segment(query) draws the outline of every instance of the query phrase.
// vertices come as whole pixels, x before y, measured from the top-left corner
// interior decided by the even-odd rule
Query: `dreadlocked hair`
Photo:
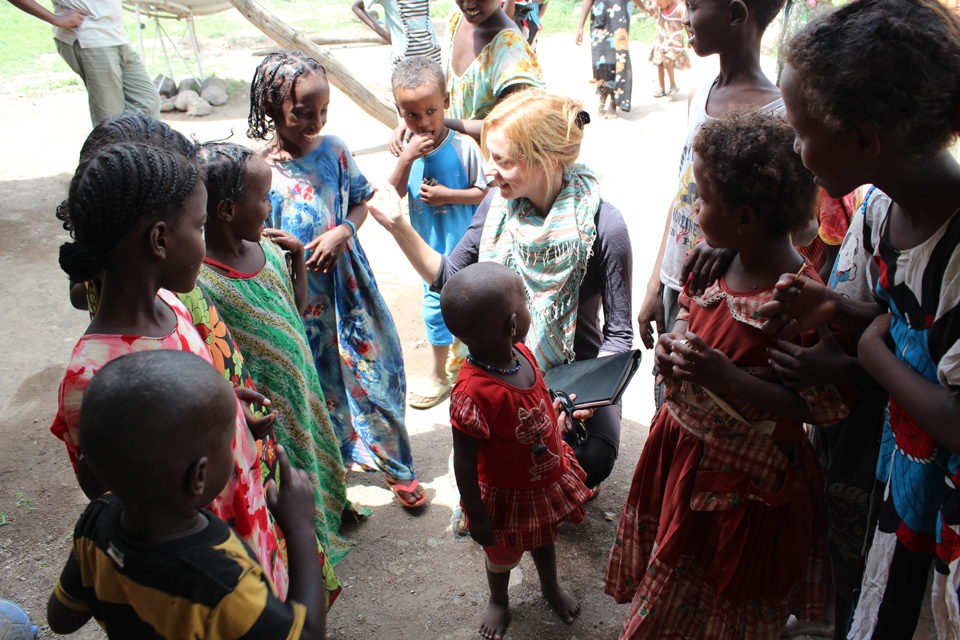
[[[138,143],[119,143],[101,149],[79,165],[71,182],[66,206],[61,208],[64,218],[64,226],[74,240],[60,246],[60,266],[74,282],[91,279],[109,266],[113,251],[136,226],[145,220],[173,218],[184,201],[194,188],[199,178],[199,169],[196,162],[165,150]]]
[[[693,150],[703,169],[703,178],[718,195],[723,208],[728,211],[743,205],[750,205],[765,219],[772,234],[778,236],[799,231],[809,224],[815,213],[818,196],[813,174],[803,164],[800,156],[794,150],[795,132],[781,115],[740,108],[729,111],[722,118],[708,120],[700,129],[693,143]]]
[[[960,18],[936,0],[859,0],[844,5],[809,24],[787,44],[784,56],[811,118],[832,133],[844,132],[859,124],[871,124],[913,161],[936,156],[954,140],[960,94]]]
[[[80,163],[84,162],[108,145],[127,142],[144,144],[179,154],[190,160],[196,160],[197,146],[182,134],[163,122],[142,114],[122,114],[102,120],[88,136],[80,152]]]
[[[247,135],[250,139],[265,140],[276,129],[273,119],[267,112],[277,112],[293,87],[296,79],[308,73],[317,73],[326,78],[326,71],[318,61],[299,51],[282,50],[266,56],[255,71],[250,90],[251,101]]]
[[[209,212],[214,212],[219,202],[224,201],[233,204],[243,200],[244,176],[247,162],[254,152],[245,147],[237,144],[214,141],[201,145],[198,157],[200,166],[203,172],[203,180],[208,194],[207,207]]]

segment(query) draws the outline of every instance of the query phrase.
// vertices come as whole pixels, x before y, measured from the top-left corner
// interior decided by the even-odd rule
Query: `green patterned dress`
[[[296,309],[291,278],[283,253],[272,241],[264,240],[261,244],[266,258],[264,267],[258,273],[221,275],[204,262],[198,281],[204,287],[223,317],[242,353],[258,390],[271,400],[273,408],[279,413],[274,429],[277,440],[286,450],[293,466],[307,472],[314,486],[316,504],[315,523],[317,534],[333,565],[344,559],[353,543],[339,536],[342,510],[352,507],[346,495],[345,471],[300,315]]]

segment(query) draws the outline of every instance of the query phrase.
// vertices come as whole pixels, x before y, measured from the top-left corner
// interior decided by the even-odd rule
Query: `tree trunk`
[[[245,18],[256,27],[282,46],[294,50],[298,50],[318,60],[324,66],[329,81],[348,96],[367,113],[391,129],[395,128],[399,122],[395,107],[370,91],[327,49],[315,44],[298,32],[291,28],[254,0],[229,0]]]

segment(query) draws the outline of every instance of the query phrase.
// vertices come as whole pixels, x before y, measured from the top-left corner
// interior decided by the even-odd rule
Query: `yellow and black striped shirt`
[[[209,512],[204,512],[210,523],[202,531],[184,538],[157,544],[146,544],[130,539],[120,528],[121,500],[113,494],[106,494],[88,506],[75,527],[73,550],[55,588],[56,597],[66,606],[77,611],[89,611],[111,639],[215,640],[298,639],[304,623],[305,606],[294,602],[281,602],[272,583],[250,549],[230,527]]]

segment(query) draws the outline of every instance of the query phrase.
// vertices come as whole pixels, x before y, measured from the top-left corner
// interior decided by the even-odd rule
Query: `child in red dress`
[[[451,418],[454,446],[454,466],[463,509],[472,538],[484,547],[491,597],[479,631],[484,638],[502,638],[509,622],[508,587],[510,570],[519,564],[524,551],[530,550],[541,581],[542,592],[564,622],[571,625],[581,605],[557,583],[555,547],[560,521],[582,522],[585,514],[582,504],[592,496],[583,481],[587,477],[561,435],[565,421],[558,417],[558,405],[551,400],[533,355],[522,343],[531,323],[523,283],[518,274],[500,263],[484,262],[465,267],[447,282],[441,294],[441,311],[448,329],[469,348],[469,354],[451,394]]]
[[[814,216],[817,186],[793,149],[794,132],[781,117],[770,113],[735,111],[704,124],[694,143],[694,174],[700,197],[695,206],[708,245],[739,251],[720,279],[698,295],[687,286],[680,296],[680,313],[672,333],[659,336],[655,354],[658,369],[666,382],[666,400],[655,418],[640,458],[608,564],[605,591],[621,603],[631,603],[620,639],[659,638],[778,638],[791,613],[820,620],[824,598],[825,560],[823,486],[817,457],[804,431],[804,422],[828,426],[847,416],[847,404],[834,386],[791,389],[781,384],[766,353],[775,338],[761,332],[757,308],[771,299],[780,273],[804,270],[813,279],[817,274],[791,245],[791,232],[804,228]],[[805,345],[817,338],[816,330],[801,336]]]

